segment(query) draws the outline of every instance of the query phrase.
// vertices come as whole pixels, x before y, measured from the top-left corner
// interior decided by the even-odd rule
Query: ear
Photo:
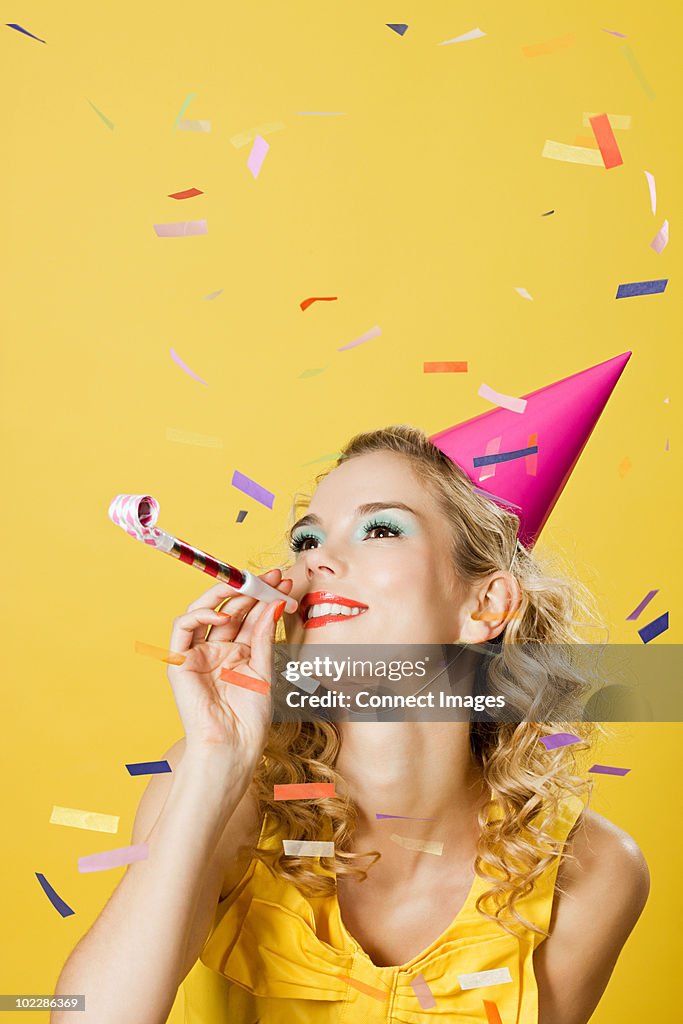
[[[521,590],[515,577],[506,571],[497,571],[476,584],[471,589],[461,607],[458,621],[459,637],[454,642],[475,644],[489,642],[501,633],[509,619],[513,617],[521,602]]]

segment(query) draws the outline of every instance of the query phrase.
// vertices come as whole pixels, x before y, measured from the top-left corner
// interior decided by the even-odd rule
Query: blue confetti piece
[[[388,27],[397,33],[402,37],[408,29],[408,24],[396,24],[386,23],[386,27]]]
[[[45,44],[46,41],[37,37],[25,29],[21,26],[15,23],[6,23],[6,26],[14,29],[32,38]]]
[[[669,629],[669,613],[666,612],[637,631],[644,643],[648,643]]]
[[[247,515],[247,511],[245,510],[240,510],[238,513],[237,517],[236,522],[239,523],[243,522]]]
[[[512,461],[530,455],[538,453],[538,446],[532,446],[524,449],[479,457],[474,457],[473,464],[475,468],[500,463]]]
[[[668,279],[658,279],[660,280],[645,281],[629,283],[619,285],[616,296],[617,299],[627,297],[642,295],[663,293],[668,283]]]
[[[51,886],[43,874],[35,872],[36,876],[43,890],[52,904],[62,917],[66,917],[75,914],[75,911],[66,904]]]
[[[275,497],[274,493],[271,492],[235,469],[231,484],[270,509],[272,509]]]
[[[167,773],[172,771],[171,767],[167,760],[158,760],[160,761],[142,762],[138,763],[126,764],[126,768],[131,776],[137,776],[142,775]]]

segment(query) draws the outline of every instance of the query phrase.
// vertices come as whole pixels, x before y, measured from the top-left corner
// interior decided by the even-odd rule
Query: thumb
[[[276,624],[285,608],[286,601],[269,603],[267,610],[255,625],[251,645],[251,652],[250,665],[257,674],[272,684],[272,646],[275,634]]]

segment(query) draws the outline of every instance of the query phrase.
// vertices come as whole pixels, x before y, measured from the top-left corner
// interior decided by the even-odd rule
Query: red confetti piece
[[[335,797],[335,783],[301,783],[299,784],[279,784],[274,785],[274,800],[278,801],[294,799],[306,799]]]
[[[613,131],[607,114],[602,114],[590,118],[590,122],[603,159],[604,164],[607,169],[623,164],[623,160]]]
[[[193,188],[181,191],[169,195],[169,197],[177,200],[181,200],[194,197],[203,194],[203,191],[196,188]]]
[[[462,362],[424,362],[423,367],[425,373],[447,373],[468,372],[468,364],[466,361]]]
[[[266,695],[270,692],[270,684],[266,681],[246,675],[242,673],[226,668],[222,668],[219,676],[222,680],[254,692],[260,693]]]
[[[302,301],[300,305],[301,310],[304,311],[313,303],[317,301],[335,301],[339,298],[335,296],[333,297],[312,297]]]

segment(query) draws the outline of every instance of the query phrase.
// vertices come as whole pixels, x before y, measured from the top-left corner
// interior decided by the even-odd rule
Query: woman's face
[[[292,529],[293,565],[283,573],[293,579],[292,595],[300,602],[296,613],[284,615],[287,643],[307,645],[358,643],[455,643],[460,635],[461,620],[468,617],[461,605],[466,593],[451,564],[451,541],[445,519],[430,494],[414,474],[408,461],[395,453],[381,452],[354,457],[331,472],[319,485],[312,498],[307,515]],[[301,616],[312,602],[334,604],[339,598],[361,606],[361,612],[341,617],[338,607],[304,622]]]

